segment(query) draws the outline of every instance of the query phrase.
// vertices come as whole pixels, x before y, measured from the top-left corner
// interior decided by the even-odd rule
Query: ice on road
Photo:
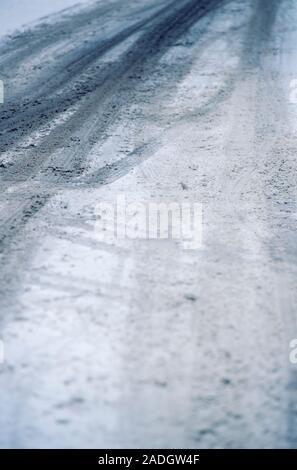
[[[0,45],[0,79],[4,82],[5,100],[0,106],[0,292],[0,335],[4,348],[4,360],[0,367],[0,447],[191,448],[297,447],[297,366],[289,363],[290,341],[297,337],[296,160],[297,104],[293,98],[292,80],[297,79],[297,3],[292,0],[100,0],[35,21],[57,9],[74,5],[73,1],[35,2],[37,14],[24,16],[24,21],[35,23],[3,39]],[[195,202],[202,205],[202,245],[189,250],[178,240],[105,237],[99,231],[98,204],[115,205],[120,196],[130,204]],[[25,2],[1,1],[0,10],[13,19],[13,7]],[[8,22],[7,31],[21,24]],[[50,10],[42,9],[39,3],[48,3]]]

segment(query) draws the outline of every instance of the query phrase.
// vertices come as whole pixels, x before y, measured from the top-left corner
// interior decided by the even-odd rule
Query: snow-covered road
[[[291,0],[101,0],[56,14],[36,23],[36,14],[25,19],[34,25],[3,39],[0,45],[0,78],[4,83],[4,103],[0,105],[0,291],[0,338],[4,346],[4,362],[0,366],[0,447],[147,447],[196,448],[297,447],[297,366],[289,363],[289,342],[297,336],[296,162],[297,134],[297,104],[290,86],[297,77],[297,1]],[[119,197],[146,207],[152,202],[202,204],[202,244],[188,250],[179,240],[101,236],[98,204],[116,205]],[[54,1],[50,10],[37,10],[40,17],[76,2]]]

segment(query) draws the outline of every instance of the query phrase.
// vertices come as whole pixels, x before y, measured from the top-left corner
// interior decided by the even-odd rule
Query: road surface
[[[35,22],[0,40],[0,78],[4,84],[4,103],[0,105],[0,292],[0,337],[5,351],[0,369],[0,447],[69,447],[270,448],[297,447],[297,366],[289,363],[290,341],[297,337],[296,162],[297,105],[291,85],[297,77],[297,1],[291,0],[103,0],[69,8]],[[191,201],[202,205],[202,245],[188,250],[179,240],[132,237],[103,238],[99,229],[98,204],[116,205],[117,198],[124,196],[129,203],[174,202]]]

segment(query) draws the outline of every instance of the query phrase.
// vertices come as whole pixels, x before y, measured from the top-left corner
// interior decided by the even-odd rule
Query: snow
[[[289,362],[289,343],[296,335],[297,274],[296,229],[296,104],[289,102],[289,83],[296,73],[297,4],[286,0],[277,10],[277,0],[259,2],[235,0],[221,4],[178,37],[175,22],[170,32],[177,38],[169,49],[161,39],[145,58],[135,53],[141,37],[143,50],[158,27],[166,25],[164,12],[149,25],[144,21],[162,0],[130,0],[103,15],[72,18],[65,39],[58,23],[45,38],[41,27],[33,38],[39,40],[35,49],[8,54],[2,70],[13,79],[12,99],[26,89],[26,99],[33,101],[36,88],[71,63],[81,81],[98,77],[93,71],[107,72],[108,86],[97,86],[91,95],[66,105],[64,113],[52,116],[56,101],[48,101],[46,126],[25,132],[22,139],[7,146],[3,168],[0,233],[8,252],[0,270],[3,311],[0,336],[5,347],[4,363],[0,366],[0,447],[189,448],[263,448],[296,447],[296,371]],[[114,202],[123,194],[132,203],[195,201],[203,205],[203,247],[189,251],[173,241],[119,238],[106,242],[98,232],[97,204]],[[9,13],[19,2],[30,8],[13,28],[75,2],[54,0],[49,4],[0,0]],[[98,57],[92,49],[104,39],[122,38]],[[23,178],[30,155],[42,157],[40,167],[33,159],[32,176]],[[95,60],[82,74],[79,62],[87,50]],[[57,83],[56,93],[67,98],[72,82]],[[126,37],[132,25],[142,19],[146,26]],[[41,194],[46,203],[37,210],[33,204]],[[17,121],[20,130],[27,131],[20,112]],[[24,69],[32,71],[30,83],[24,77]],[[35,111],[27,110],[25,117],[34,119]],[[130,52],[139,62],[127,61]],[[267,17],[269,4],[275,14]]]
[[[64,9],[72,7],[76,5],[90,3],[90,0],[12,0],[0,0],[0,16],[1,20],[0,25],[0,37],[7,34],[41,18]]]

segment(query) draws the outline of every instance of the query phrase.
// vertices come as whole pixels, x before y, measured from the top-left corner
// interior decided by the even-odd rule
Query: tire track
[[[26,225],[49,202],[50,198],[62,188],[88,187],[108,184],[122,177],[154,153],[158,142],[148,143],[133,150],[129,155],[112,165],[106,165],[84,179],[77,180],[84,171],[84,159],[96,141],[104,140],[106,131],[120,115],[121,110],[126,104],[130,93],[137,93],[135,82],[140,74],[143,81],[147,80],[165,52],[202,17],[221,4],[224,0],[207,1],[187,0],[170,2],[171,8],[162,8],[162,15],[154,14],[150,20],[146,19],[119,33],[115,43],[120,43],[135,33],[141,34],[132,45],[122,55],[119,60],[110,65],[103,66],[95,77],[92,86],[79,75],[82,85],[92,88],[82,97],[77,93],[72,95],[68,88],[67,99],[72,98],[71,104],[80,104],[79,110],[66,122],[56,127],[41,143],[25,152],[20,160],[0,171],[0,178],[5,195],[0,228],[0,252],[2,263],[0,274],[0,281],[6,293],[1,302],[4,306],[8,298],[7,292],[11,292],[12,296],[21,280],[21,275],[15,277],[16,264],[20,273],[20,266],[27,264],[32,249],[22,253],[17,248],[26,236]],[[103,53],[103,49],[90,54],[89,60],[93,66]],[[17,124],[26,125],[30,119],[30,112],[18,116]],[[49,101],[49,122],[51,114],[56,116],[56,101],[54,109]],[[39,122],[33,122],[28,133],[38,127]],[[65,104],[65,94],[58,103],[62,109]],[[78,62],[78,69],[81,65],[82,74],[88,74],[84,71],[85,66]],[[79,145],[72,141],[79,137]],[[174,83],[177,78],[169,77]],[[33,116],[37,114],[34,108]]]
[[[56,101],[37,102],[33,108],[28,104],[23,112],[17,114],[14,120],[9,121],[9,130],[4,123],[5,135],[1,135],[2,144],[6,150],[17,141],[13,131],[17,129],[17,125],[30,126],[27,130],[21,128],[22,138],[27,133],[34,131],[57,115],[76,103],[85,95],[91,95],[84,105],[84,109],[79,117],[75,116],[63,126],[63,135],[65,140],[65,128],[68,129],[69,134],[76,130],[78,119],[80,128],[82,118],[86,119],[88,115],[96,115],[99,107],[114,95],[118,87],[129,84],[128,72],[133,74],[133,70],[141,65],[152,67],[164,53],[167,48],[175,41],[192,25],[212,8],[221,2],[217,0],[209,1],[203,0],[185,1],[183,8],[177,8],[176,0],[171,5],[173,11],[168,13],[168,9],[164,8],[162,12],[166,14],[159,19],[160,11],[148,21],[153,23],[152,27],[139,38],[136,42],[123,56],[120,61],[110,66],[103,67],[92,80],[86,80],[84,76],[79,85],[58,96]],[[143,27],[148,22],[145,20],[122,32],[106,44],[101,45],[96,52],[92,51],[88,57],[78,58],[78,70],[73,70],[70,76],[80,72],[91,62],[98,59],[103,54],[129,37]],[[43,146],[39,146],[35,151],[29,152],[22,161],[2,171],[2,182],[17,179],[17,174],[22,174],[22,181],[32,174],[36,161],[34,154],[46,151],[50,143],[47,139]],[[53,149],[61,147],[60,136],[52,132],[50,140],[58,142]],[[114,117],[121,107],[113,102],[112,110],[108,110],[108,114]],[[102,129],[102,116],[95,126]],[[37,114],[38,120],[33,121]],[[117,95],[117,102],[120,101]],[[152,21],[158,19],[156,23]]]
[[[29,98],[23,99],[23,92],[11,100],[1,109],[0,132],[1,139],[0,152],[6,151],[19,140],[51,121],[57,114],[61,113],[79,101],[86,95],[93,92],[102,84],[102,75],[104,80],[109,67],[102,67],[89,70],[90,65],[96,62],[105,54],[139,31],[167,10],[167,7],[149,17],[136,22],[105,40],[100,38],[86,46],[82,44],[78,50],[70,52],[63,57],[63,63],[53,68],[52,75],[34,85],[33,90],[28,90]]]

